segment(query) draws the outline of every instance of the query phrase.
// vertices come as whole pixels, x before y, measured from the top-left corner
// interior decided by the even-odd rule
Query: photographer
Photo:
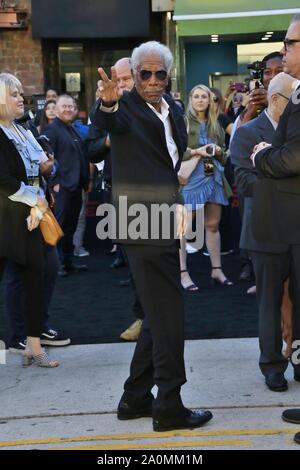
[[[230,151],[231,153],[232,140],[236,130],[242,125],[257,117],[268,105],[268,96],[267,92],[271,79],[283,70],[282,57],[281,52],[272,52],[263,58],[261,62],[256,62],[248,66],[248,68],[252,67],[254,79],[259,82],[257,79],[260,73],[261,75],[261,84],[260,88],[254,88],[250,93],[248,102],[243,112],[239,116],[234,123],[231,135],[230,144]],[[240,253],[242,268],[239,278],[242,281],[251,281],[253,278],[253,271],[249,256],[246,250],[241,250]],[[243,198],[239,193],[239,203],[241,219],[243,218]],[[255,287],[254,285],[246,292],[251,295],[256,293]]]
[[[262,68],[262,77],[261,84],[260,88],[255,88],[250,92],[248,104],[246,106],[244,110],[240,115],[236,122],[236,128],[245,123],[256,117],[263,110],[268,106],[267,92],[269,84],[272,78],[279,73],[283,71],[282,59],[282,55],[278,52],[273,52],[264,57],[261,64]],[[258,64],[256,61],[253,65],[255,67],[255,72],[260,72],[257,70]],[[233,134],[235,130],[234,128]]]

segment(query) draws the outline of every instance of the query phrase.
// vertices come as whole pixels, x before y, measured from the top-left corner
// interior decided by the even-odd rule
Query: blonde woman
[[[30,132],[15,123],[15,119],[21,117],[24,113],[24,103],[22,86],[18,79],[9,73],[1,73],[0,78],[0,221],[0,281],[8,259],[17,264],[21,274],[25,293],[25,316],[27,331],[26,349],[23,358],[23,366],[30,366],[33,362],[42,367],[57,367],[59,362],[51,360],[41,348],[40,337],[42,330],[43,303],[43,270],[44,248],[39,223],[48,205],[43,191],[40,187],[39,170],[40,164],[48,160],[43,151]]]
[[[195,156],[199,157],[199,163],[189,179],[188,183],[183,187],[182,192],[185,203],[190,205],[190,210],[196,211],[198,205],[204,205],[205,233],[206,246],[210,255],[211,265],[211,279],[213,283],[225,286],[232,286],[232,282],[228,280],[223,272],[221,264],[219,223],[221,216],[222,205],[228,205],[228,199],[232,193],[229,185],[224,175],[224,167],[227,158],[224,149],[224,132],[217,120],[217,114],[212,92],[204,85],[197,85],[191,90],[187,109],[188,125],[188,147],[183,159],[187,160]],[[181,263],[181,280],[183,288],[190,291],[195,291],[199,289],[192,281],[187,270],[185,240],[181,245],[180,255]]]

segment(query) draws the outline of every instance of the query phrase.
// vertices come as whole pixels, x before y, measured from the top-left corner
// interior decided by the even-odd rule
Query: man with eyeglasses
[[[252,153],[254,146],[263,140],[272,141],[280,118],[289,101],[295,81],[290,75],[281,72],[272,79],[268,88],[268,107],[256,118],[237,129],[231,143],[231,159],[235,169],[235,178],[239,193],[244,197],[244,208],[240,244],[240,248],[249,252],[254,266],[259,314],[259,334],[260,356],[259,365],[262,373],[265,377],[266,384],[270,390],[279,392],[287,389],[287,382],[283,375],[288,363],[287,359],[282,355],[281,322],[280,310],[283,297],[277,294],[283,291],[283,281],[287,271],[288,258],[287,253],[288,248],[286,244],[280,243],[273,243],[268,240],[258,241],[253,237],[252,215],[254,186],[259,174],[249,158]],[[253,204],[263,204],[263,201],[257,201]]]
[[[294,379],[300,383],[300,365],[297,360],[297,349],[300,338],[300,278],[299,274],[300,256],[300,136],[299,128],[300,116],[300,14],[297,14],[292,20],[287,32],[282,50],[284,71],[297,79],[297,88],[289,102],[281,118],[272,143],[261,142],[255,149],[251,158],[259,173],[272,181],[272,192],[269,191],[269,197],[272,197],[273,213],[277,213],[263,222],[267,230],[262,230],[255,235],[262,237],[267,234],[272,242],[279,242],[287,244],[290,261],[289,265],[290,293],[293,306],[293,323],[292,327],[295,350],[291,357],[291,361],[294,368]],[[286,410],[283,414],[283,419],[300,424],[300,410]],[[295,442],[300,443],[300,432],[295,435]],[[261,216],[258,211],[257,217]]]
[[[99,86],[101,99],[96,105],[91,117],[94,124],[109,131],[111,140],[112,176],[113,200],[121,216],[127,216],[118,205],[120,195],[128,198],[128,211],[134,208],[134,204],[143,204],[151,220],[141,222],[142,230],[155,227],[160,221],[150,213],[154,204],[178,207],[178,232],[182,236],[185,228],[177,175],[187,143],[186,129],[181,110],[165,92],[173,60],[171,52],[167,47],[155,41],[148,41],[133,50],[131,61],[135,86],[131,92],[121,94],[118,88],[116,72],[113,66],[111,81],[102,68],[98,69],[103,83]],[[179,261],[179,244],[174,233],[164,238],[160,232],[158,237],[148,231],[148,237],[136,239],[129,236],[119,237],[118,242],[123,243],[137,291],[145,316],[142,328],[131,364],[129,377],[124,384],[124,391],[118,407],[118,419],[123,420],[153,416],[153,430],[158,431],[199,427],[211,419],[213,415],[208,411],[192,411],[184,407],[180,394],[181,387],[186,381],[184,361],[184,316]],[[159,388],[155,400],[151,392],[154,384]],[[173,218],[167,214],[168,219]]]

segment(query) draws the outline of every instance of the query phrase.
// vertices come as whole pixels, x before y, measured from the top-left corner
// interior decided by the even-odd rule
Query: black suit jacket
[[[111,165],[110,148],[105,145],[108,134],[107,132],[100,129],[94,125],[90,123],[88,134],[85,140],[85,144],[87,152],[87,157],[90,162],[94,164],[104,161],[103,177],[105,181],[111,184]]]
[[[20,189],[21,182],[28,183],[25,167],[22,159],[13,143],[9,140],[4,132],[0,128],[0,259],[3,258],[9,259],[26,266],[28,253],[28,244],[41,243],[41,234],[39,228],[31,232],[28,232],[26,218],[28,217],[31,208],[26,204],[12,201],[8,198]]]
[[[112,197],[117,211],[119,207],[119,196],[126,196],[128,200],[128,206],[138,203],[142,203],[150,210],[151,204],[166,204],[170,206],[177,202],[181,202],[177,174],[187,143],[187,135],[184,120],[180,109],[169,96],[165,95],[165,99],[169,105],[169,115],[172,128],[173,137],[178,149],[179,159],[175,169],[167,148],[164,125],[134,88],[130,93],[124,93],[119,103],[119,110],[114,113],[105,113],[99,109],[100,102],[96,103],[91,115],[92,122],[100,128],[109,131],[111,142],[112,178]],[[170,244],[170,240],[174,240],[174,233],[169,240],[162,240],[161,236],[156,240],[132,240],[128,237],[123,241],[135,243]]]
[[[298,89],[288,104],[281,118],[272,143],[272,147],[264,149],[257,154],[255,158],[255,163],[256,167],[261,174],[266,177],[273,180],[257,186],[256,196],[261,204],[257,204],[253,213],[253,219],[254,223],[257,227],[256,237],[260,239],[264,239],[268,237],[270,241],[291,244],[300,244],[300,127],[300,90]],[[262,208],[266,204],[269,211],[269,217],[265,220],[263,215],[267,212]],[[299,103],[294,102],[295,96]]]
[[[60,184],[62,188],[72,191],[82,188],[87,189],[88,185],[89,173],[88,161],[86,155],[84,144],[80,136],[73,127],[66,124],[58,118],[57,118],[43,130],[43,134],[49,138],[51,146],[53,149],[55,157],[59,164],[59,175],[56,182]]]
[[[253,203],[253,197],[258,178],[257,170],[250,159],[254,146],[262,141],[271,142],[275,133],[275,129],[264,111],[258,117],[239,127],[234,134],[230,147],[230,153],[232,164],[234,165],[235,177],[239,194],[244,197],[243,219],[240,243],[240,248],[252,251],[279,253],[285,251],[286,247],[282,244],[271,243],[267,240],[261,242],[254,237],[255,228],[252,222],[252,215],[253,205],[265,204],[256,198]],[[266,180],[261,181],[263,185]],[[268,217],[265,213],[264,219]]]

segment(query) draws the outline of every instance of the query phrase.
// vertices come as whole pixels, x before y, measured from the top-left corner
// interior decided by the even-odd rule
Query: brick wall
[[[31,0],[19,0],[18,7],[29,11],[29,27],[25,30],[0,30],[0,72],[10,72],[16,75],[22,83],[24,88],[24,94],[29,96],[35,93],[44,93],[44,79],[41,40],[32,39],[32,33],[30,16],[31,8]]]

